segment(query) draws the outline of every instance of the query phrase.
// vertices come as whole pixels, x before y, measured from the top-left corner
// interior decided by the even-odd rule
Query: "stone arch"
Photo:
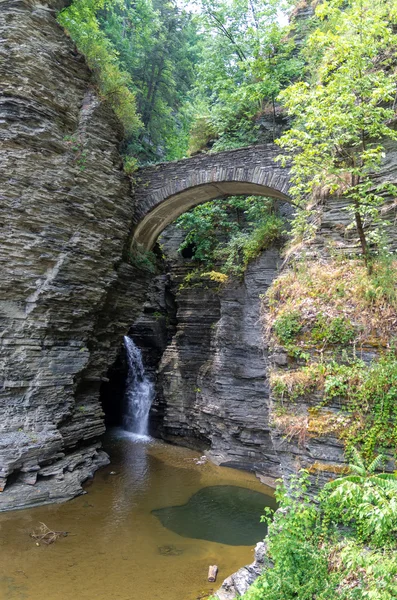
[[[275,145],[259,145],[241,149],[210,154],[201,154],[188,159],[143,168],[138,171],[135,195],[135,212],[133,238],[133,243],[146,250],[151,249],[163,229],[183,213],[197,205],[218,198],[234,195],[247,195],[268,196],[284,201],[289,201],[289,169],[276,163],[275,159],[279,151]]]

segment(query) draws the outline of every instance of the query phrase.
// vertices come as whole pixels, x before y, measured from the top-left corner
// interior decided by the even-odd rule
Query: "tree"
[[[122,0],[117,3],[108,4],[100,14],[101,27],[117,52],[122,66],[130,75],[132,80],[138,108],[144,127],[138,136],[128,138],[125,145],[129,154],[139,155],[142,163],[159,159],[170,160],[183,157],[186,153],[191,119],[188,102],[190,91],[194,83],[195,73],[197,36],[195,24],[191,14],[179,8],[174,1],[150,0]]]
[[[324,193],[338,194],[346,199],[348,209],[353,217],[365,263],[370,266],[370,237],[368,227],[379,233],[381,225],[380,207],[385,201],[385,194],[397,194],[397,187],[388,181],[377,182],[374,176],[379,170],[385,154],[385,143],[387,139],[397,140],[397,132],[389,126],[395,117],[397,36],[394,29],[397,10],[396,0],[324,0],[315,11],[320,24],[308,38],[306,50],[308,80],[295,83],[280,93],[280,97],[293,121],[293,127],[283,135],[278,142],[285,151],[282,162],[292,161],[292,197],[304,208],[308,195],[317,196]]]
[[[124,127],[126,135],[136,135],[142,124],[137,112],[136,99],[133,90],[133,84],[129,74],[121,68],[117,53],[107,37],[101,30],[97,14],[106,4],[106,0],[75,0],[72,4],[61,12],[58,17],[59,23],[64,27],[75,42],[79,50],[85,55],[88,66],[93,70],[97,81],[100,93],[109,101]]]
[[[273,115],[273,130],[275,130],[275,100],[281,88],[291,82],[301,71],[302,62],[294,52],[293,38],[286,36],[287,28],[280,25],[280,14],[288,10],[289,0],[200,0],[201,49],[194,105],[196,120],[192,150],[200,149],[199,144],[207,137],[202,132],[208,131],[207,138],[217,138],[214,146],[215,150],[239,147],[256,142],[258,138],[257,118],[270,109]]]

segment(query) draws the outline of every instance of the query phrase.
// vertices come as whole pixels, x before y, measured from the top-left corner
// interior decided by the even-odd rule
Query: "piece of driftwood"
[[[40,525],[39,532],[34,531],[30,534],[32,538],[37,541],[37,545],[42,542],[48,545],[53,543],[60,537],[66,537],[69,533],[66,531],[55,531],[51,530],[48,526],[41,522]]]
[[[218,569],[217,565],[211,565],[209,566],[208,577],[208,581],[211,582],[215,582],[217,577]]]

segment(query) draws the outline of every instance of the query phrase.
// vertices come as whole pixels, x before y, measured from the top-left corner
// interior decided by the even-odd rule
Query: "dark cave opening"
[[[196,250],[196,246],[194,243],[190,243],[181,250],[181,256],[185,259],[193,259]]]
[[[124,349],[121,349],[115,362],[110,368],[107,374],[107,381],[103,381],[100,390],[100,398],[103,410],[105,414],[105,424],[106,428],[115,427],[120,427],[122,424],[122,420],[124,408],[124,402],[127,374],[127,367]]]

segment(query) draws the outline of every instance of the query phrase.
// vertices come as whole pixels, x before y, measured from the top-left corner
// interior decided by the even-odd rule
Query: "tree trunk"
[[[370,260],[369,252],[366,237],[363,226],[361,215],[357,209],[355,215],[356,226],[360,241],[361,248],[365,264],[369,272],[372,270]],[[356,205],[357,207],[357,202]]]

